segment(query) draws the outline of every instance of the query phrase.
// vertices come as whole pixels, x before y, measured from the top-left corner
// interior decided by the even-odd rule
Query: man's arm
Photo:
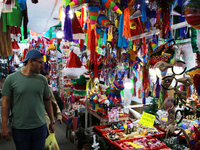
[[[8,126],[8,120],[10,109],[11,102],[11,98],[7,96],[3,95],[2,104],[2,108],[1,112],[2,118],[2,136],[8,141],[12,140],[11,139],[10,136],[11,138],[11,131]]]
[[[49,94],[48,96],[44,96],[44,101],[45,109],[49,117],[51,122],[50,121],[49,129],[53,134],[55,130],[55,121],[53,113],[52,102],[50,98],[51,98]]]

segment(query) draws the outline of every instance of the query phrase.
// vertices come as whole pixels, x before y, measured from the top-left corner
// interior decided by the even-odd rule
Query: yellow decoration
[[[141,148],[145,148],[143,146],[136,143],[128,142],[126,143],[128,143],[133,147],[136,149]]]
[[[121,15],[122,13],[122,11],[118,8],[116,12]]]
[[[115,23],[116,28],[118,28],[119,24],[118,20],[116,18]]]
[[[108,41],[111,41],[113,38],[113,26],[111,25],[109,26],[108,35]]]
[[[133,49],[129,50],[128,52],[130,56],[130,60],[136,62],[137,60],[138,55],[137,57],[138,49],[137,51],[136,46],[134,42]]]
[[[130,24],[130,28],[132,29],[136,29],[135,21],[134,23],[133,20]]]
[[[186,72],[187,75],[191,75],[190,76],[192,79],[194,75],[198,73],[200,73],[200,68],[197,68],[197,69],[190,71]]]
[[[145,112],[143,112],[142,116],[139,122],[141,124],[145,126],[153,127],[154,123],[155,115],[150,114]]]
[[[137,60],[137,56],[138,58],[137,53],[138,52],[131,50],[133,49],[129,50],[128,52],[130,56],[130,60],[136,62]]]
[[[71,7],[75,6],[75,2],[70,2],[69,6]]]
[[[44,57],[44,62],[46,62],[46,56],[44,54],[43,59]]]
[[[125,123],[124,125],[124,129],[127,129],[127,125]]]
[[[47,47],[47,50],[55,50],[56,48],[53,44],[49,44]]]
[[[75,11],[76,15],[79,17],[81,17],[81,12],[79,11]]]

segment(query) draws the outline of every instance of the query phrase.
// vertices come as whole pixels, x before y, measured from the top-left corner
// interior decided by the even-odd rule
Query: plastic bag
[[[45,145],[45,150],[60,150],[57,142],[55,137],[54,133],[50,133],[46,140]]]

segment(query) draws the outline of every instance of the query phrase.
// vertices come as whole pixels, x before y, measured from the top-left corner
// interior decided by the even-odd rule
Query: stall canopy
[[[62,0],[38,0],[40,1],[36,4],[34,4],[30,1],[27,1],[28,15],[29,20],[28,24],[28,28],[33,31],[38,33],[42,33],[48,30],[49,30],[49,28],[58,24],[59,24],[59,20],[56,18],[58,18],[59,8],[62,4]]]

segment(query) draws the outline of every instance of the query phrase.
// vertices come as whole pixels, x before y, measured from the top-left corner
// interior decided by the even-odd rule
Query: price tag
[[[139,122],[141,124],[145,126],[153,127],[154,123],[155,115],[150,114],[145,112],[143,112],[142,116]]]

